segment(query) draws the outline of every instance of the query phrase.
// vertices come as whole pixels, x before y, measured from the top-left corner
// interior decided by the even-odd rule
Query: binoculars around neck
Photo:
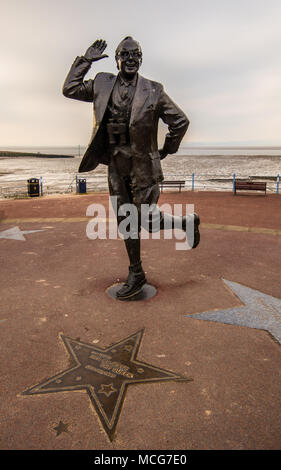
[[[110,118],[108,123],[107,124],[107,130],[109,138],[109,143],[112,145],[117,144],[121,145],[125,145],[127,142],[127,128],[126,121],[123,119]]]

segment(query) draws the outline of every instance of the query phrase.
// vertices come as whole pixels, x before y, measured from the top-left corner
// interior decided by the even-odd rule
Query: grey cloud
[[[177,0],[173,2],[166,0],[121,0],[117,3],[109,0],[102,2],[95,0],[50,0],[43,2],[36,0],[11,0],[1,5],[2,23],[0,33],[2,44],[0,77],[1,81],[0,93],[2,130],[0,144],[7,142],[11,145],[20,145],[25,142],[14,139],[25,138],[26,144],[33,139],[32,120],[38,137],[44,137],[42,144],[52,145],[54,136],[64,145],[71,139],[82,142],[87,141],[91,120],[91,105],[67,100],[61,94],[62,84],[74,58],[84,53],[86,49],[99,36],[107,40],[109,58],[95,64],[87,76],[93,78],[98,71],[117,72],[114,57],[114,51],[119,41],[129,33],[141,42],[144,56],[141,74],[162,83],[169,94],[193,119],[188,139],[195,135],[220,140],[222,131],[232,140],[249,129],[258,136],[265,115],[271,121],[277,137],[278,121],[281,125],[277,103],[281,102],[281,73],[280,66],[281,36],[280,27],[281,5],[280,0],[211,0]],[[24,132],[13,132],[16,126]]]

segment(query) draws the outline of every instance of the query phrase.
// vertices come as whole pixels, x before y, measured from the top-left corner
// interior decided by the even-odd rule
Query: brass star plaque
[[[144,330],[140,330],[134,334],[104,349],[60,335],[73,362],[72,366],[50,378],[24,391],[22,395],[30,395],[65,391],[86,390],[102,424],[110,440],[112,442],[128,385],[132,384],[169,381],[189,381],[193,380],[136,359]]]

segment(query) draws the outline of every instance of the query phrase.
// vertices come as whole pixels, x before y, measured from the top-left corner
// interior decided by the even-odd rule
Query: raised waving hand
[[[84,56],[88,61],[92,62],[97,61],[106,57],[108,57],[108,55],[103,53],[107,46],[107,44],[105,40],[99,39],[94,42],[87,50]]]

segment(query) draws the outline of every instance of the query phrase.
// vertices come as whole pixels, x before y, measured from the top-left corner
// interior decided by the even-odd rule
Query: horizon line
[[[198,148],[203,147],[214,148],[218,148],[218,147],[227,149],[228,148],[272,148],[281,149],[281,144],[254,144],[244,143],[232,144],[224,142],[219,143],[199,142],[192,142],[190,143],[185,143],[180,145],[179,149],[188,148]],[[75,144],[63,144],[33,145],[24,144],[22,145],[0,145],[0,151],[1,149],[5,150],[5,148],[23,148],[27,147],[32,148],[38,148],[38,147],[42,148],[59,147],[63,148],[68,147],[75,147],[79,148],[87,147],[87,145]]]

